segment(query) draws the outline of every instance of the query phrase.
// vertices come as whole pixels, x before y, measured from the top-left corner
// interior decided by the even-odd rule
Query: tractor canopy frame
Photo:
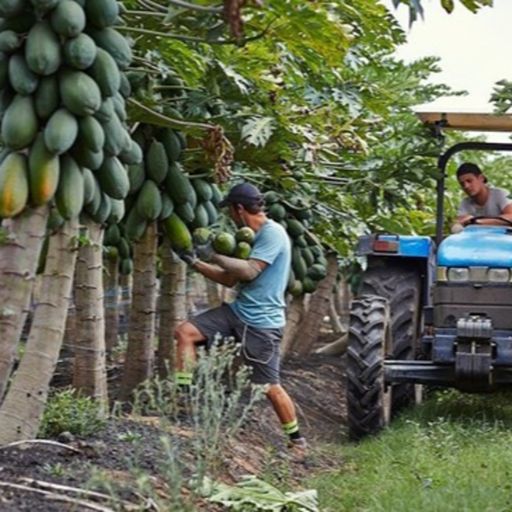
[[[479,113],[454,113],[422,112],[417,114],[422,123],[431,128],[435,136],[443,138],[442,131],[446,129],[465,131],[512,132],[512,115],[485,114]],[[438,165],[439,173],[437,179],[436,226],[436,244],[439,245],[443,238],[444,212],[444,198],[446,174],[446,169],[449,159],[454,155],[462,151],[470,150],[485,151],[512,151],[512,143],[482,142],[461,142],[450,147],[438,157]]]

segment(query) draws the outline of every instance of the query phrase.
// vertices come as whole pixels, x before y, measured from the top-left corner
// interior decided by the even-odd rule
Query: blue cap
[[[260,192],[257,187],[249,183],[245,182],[235,185],[231,189],[225,198],[219,203],[219,207],[224,207],[230,204],[241,204],[247,206],[261,204],[263,203],[263,196]]]

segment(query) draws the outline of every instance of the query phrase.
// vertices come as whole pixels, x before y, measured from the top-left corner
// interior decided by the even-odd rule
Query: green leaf
[[[272,135],[275,127],[274,118],[270,117],[250,117],[242,127],[241,132],[241,139],[246,142],[257,147],[262,147],[266,145]]]

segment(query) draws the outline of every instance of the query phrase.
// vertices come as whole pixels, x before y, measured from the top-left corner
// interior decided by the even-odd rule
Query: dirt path
[[[34,486],[33,480],[55,483],[85,489],[92,478],[106,482],[110,479],[118,486],[125,489],[120,497],[133,503],[140,502],[140,498],[128,490],[133,487],[133,466],[145,473],[157,491],[168,492],[160,473],[167,456],[162,449],[161,437],[163,432],[158,418],[111,419],[105,428],[86,439],[67,438],[62,440],[79,451],[73,451],[60,446],[30,445],[0,450],[0,512],[43,512],[88,510],[87,507],[57,501],[52,496],[5,487],[5,482]],[[337,442],[341,440],[345,414],[343,391],[343,360],[336,357],[312,356],[306,359],[288,361],[283,369],[283,383],[297,404],[301,428],[314,449],[319,442]],[[219,462],[220,472],[224,481],[231,482],[248,473],[260,475],[287,467],[288,476],[299,483],[307,469],[300,465],[289,465],[283,457],[284,446],[279,424],[269,404],[261,402],[241,433],[224,452]],[[187,462],[186,445],[194,435],[192,429],[185,426],[175,426],[171,437],[180,451],[180,458]],[[332,467],[340,462],[317,457],[314,462],[315,468]],[[45,490],[62,494],[60,490]],[[214,511],[210,504],[207,511]],[[67,496],[74,495],[66,491]]]

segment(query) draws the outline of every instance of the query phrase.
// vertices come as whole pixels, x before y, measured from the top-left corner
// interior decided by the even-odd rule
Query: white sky
[[[488,102],[495,82],[503,78],[512,79],[512,58],[509,53],[512,49],[512,0],[494,0],[494,7],[483,7],[475,15],[455,0],[455,10],[449,15],[440,7],[440,0],[422,0],[425,13],[424,19],[419,19],[409,29],[408,24],[408,9],[405,5],[394,10],[391,0],[382,1],[395,14],[406,31],[408,42],[398,49],[397,56],[407,62],[423,56],[437,56],[441,58],[440,65],[442,72],[435,75],[434,81],[445,83],[455,90],[466,90],[469,94],[461,97],[443,98],[417,109],[427,111],[492,112],[492,105]],[[506,140],[506,134],[492,134],[492,140]]]

